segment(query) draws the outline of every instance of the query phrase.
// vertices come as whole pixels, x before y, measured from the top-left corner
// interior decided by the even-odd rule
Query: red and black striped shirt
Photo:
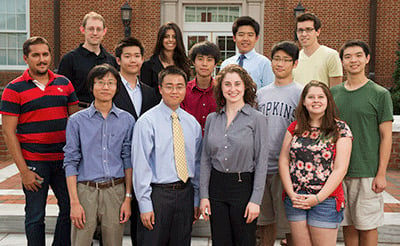
[[[4,115],[18,116],[18,122],[16,134],[21,146],[23,156],[26,160],[37,161],[50,161],[63,160],[63,149],[66,139],[65,132],[68,115],[68,106],[73,105],[78,103],[78,99],[75,93],[74,88],[70,81],[63,76],[55,74],[49,70],[49,82],[43,91],[35,85],[27,69],[22,75],[9,83],[4,90],[0,105],[0,113]]]

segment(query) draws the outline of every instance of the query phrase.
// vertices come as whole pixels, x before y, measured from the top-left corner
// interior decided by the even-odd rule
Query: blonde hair
[[[82,25],[85,29],[88,19],[90,18],[102,21],[103,25],[103,28],[105,28],[105,19],[99,14],[95,12],[92,11],[90,12],[84,16],[82,23]]]

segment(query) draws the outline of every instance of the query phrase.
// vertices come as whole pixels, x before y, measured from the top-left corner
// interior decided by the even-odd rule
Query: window
[[[29,22],[29,9],[28,0],[0,0],[0,69],[25,69],[26,65],[23,59],[22,45],[28,36]]]
[[[211,5],[207,6],[203,5],[186,5],[184,8],[184,17],[183,32],[185,47],[189,50],[195,43],[207,40],[215,43],[220,48],[221,54],[221,59],[217,63],[216,73],[219,71],[219,67],[223,60],[232,56],[235,55],[235,43],[234,43],[231,30],[233,21],[241,15],[241,7],[238,5],[229,6],[219,5]]]
[[[185,18],[184,22],[223,22],[221,23],[227,22],[231,23],[239,17],[240,10],[238,6],[231,6],[233,7],[223,6],[186,6],[185,9]]]

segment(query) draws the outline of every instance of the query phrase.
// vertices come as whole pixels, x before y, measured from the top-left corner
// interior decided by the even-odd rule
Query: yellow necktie
[[[182,181],[186,183],[188,179],[188,173],[186,161],[185,146],[183,131],[179,121],[178,116],[176,112],[171,113],[173,131],[174,147],[174,153],[176,168],[178,176]]]

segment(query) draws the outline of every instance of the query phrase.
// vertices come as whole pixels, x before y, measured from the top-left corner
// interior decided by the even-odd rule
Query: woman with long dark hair
[[[256,85],[246,71],[238,65],[227,65],[216,77],[215,95],[217,106],[217,112],[212,113],[207,117],[203,142],[200,170],[200,210],[206,221],[210,218],[213,245],[255,245],[256,218],[258,217],[264,190],[267,168],[267,154],[264,147],[266,139],[266,119],[264,115],[255,109],[256,105]]]
[[[344,199],[342,181],[347,171],[351,154],[352,136],[350,129],[346,123],[338,119],[336,106],[330,91],[324,83],[317,81],[311,81],[304,88],[298,105],[296,109],[296,120],[288,128],[282,147],[279,162],[279,171],[286,194],[284,201],[285,208],[295,245],[336,245],[337,232],[340,224],[343,219]]]
[[[140,78],[142,82],[147,84],[155,89],[158,99],[161,100],[161,96],[158,90],[158,75],[160,71],[170,65],[174,65],[180,68],[187,74],[187,78],[190,78],[191,73],[190,66],[190,61],[186,55],[186,54],[183,42],[182,33],[178,25],[172,22],[168,22],[161,26],[158,32],[157,37],[157,42],[153,54],[150,59],[144,62],[141,69]]]

